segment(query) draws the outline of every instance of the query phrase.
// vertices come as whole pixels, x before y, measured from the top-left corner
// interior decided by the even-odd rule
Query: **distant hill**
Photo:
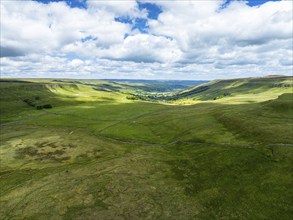
[[[278,95],[289,92],[293,92],[293,77],[289,76],[268,76],[266,77],[250,78],[234,79],[216,80],[180,91],[173,95],[170,99],[174,100],[183,99],[189,99],[206,101],[209,100],[230,99],[234,97],[247,96],[252,96],[256,97],[261,96],[265,98],[266,94],[272,93]]]
[[[200,85],[208,82],[210,81],[204,80],[151,80],[131,79],[102,79],[105,81],[117,83],[136,89],[148,92],[174,92],[185,89],[189,87]]]

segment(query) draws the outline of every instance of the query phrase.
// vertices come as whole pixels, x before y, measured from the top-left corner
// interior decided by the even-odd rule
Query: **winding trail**
[[[253,149],[257,147],[252,145],[246,146],[233,145],[228,143],[206,143],[200,142],[184,141],[179,138],[172,141],[168,143],[153,143],[142,141],[115,138],[100,134],[105,130],[115,126],[120,123],[130,121],[141,118],[145,116],[153,115],[167,110],[169,109],[161,109],[156,111],[152,111],[132,117],[121,120],[115,120],[99,119],[83,117],[79,116],[75,114],[61,113],[69,111],[69,109],[65,110],[55,111],[41,110],[45,112],[45,113],[28,117],[14,121],[0,124],[0,126],[6,126],[15,124],[34,119],[48,115],[66,116],[70,117],[77,118],[93,122],[115,122],[99,130],[97,135],[95,134],[96,137],[113,142],[125,144],[137,145],[146,146],[150,146],[165,147],[180,143],[182,144],[195,145],[213,146],[230,147],[235,147]],[[293,147],[293,144],[277,143],[272,143],[264,145],[269,147],[278,146]],[[196,109],[207,108],[209,106],[203,106]],[[218,118],[218,119],[225,116],[225,113]],[[184,108],[183,106],[178,108]]]

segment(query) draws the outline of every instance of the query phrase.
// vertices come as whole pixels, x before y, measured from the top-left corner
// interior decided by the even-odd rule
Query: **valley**
[[[103,80],[57,79],[0,79],[0,121],[1,137],[0,160],[0,219],[256,219],[292,219],[293,211],[293,175],[293,78],[286,76],[268,76],[268,77],[216,80],[184,88],[174,83],[151,84],[143,81],[135,82]]]

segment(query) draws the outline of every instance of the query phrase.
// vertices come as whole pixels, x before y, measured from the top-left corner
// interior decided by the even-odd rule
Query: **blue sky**
[[[86,2],[86,0],[35,0],[46,4],[51,2],[55,2],[64,1],[71,7],[85,8],[87,7]],[[147,8],[151,13],[151,15],[150,16],[155,19],[158,13],[158,9],[156,5],[155,4],[147,3],[144,4],[144,3],[138,1],[140,5],[140,8]],[[257,6],[265,3],[269,1],[281,1],[279,0],[247,0],[247,4],[251,6]],[[225,2],[229,2],[233,0],[228,0]]]
[[[35,1],[1,1],[1,61],[1,77],[45,77],[90,78],[129,78],[152,79],[205,79],[259,76],[278,74],[291,75],[293,66],[292,37],[293,15],[292,2],[285,0],[276,1],[260,0],[238,1],[225,0],[189,1],[156,1],[152,0],[104,1],[69,0],[63,1],[39,0]]]
[[[120,21],[120,22],[132,24],[132,30],[136,29],[140,31],[142,33],[146,33],[148,29],[147,20],[138,18],[136,19],[130,19],[130,18],[126,16],[127,17],[119,17],[115,18],[116,21]],[[146,16],[150,19],[157,19],[159,15],[162,11],[162,8],[156,4],[152,3],[146,3],[138,1],[137,2],[140,10],[146,9],[148,12],[148,16]],[[51,2],[66,2],[70,7],[75,8],[81,8],[86,9],[87,7],[87,1],[85,0],[37,0],[35,1],[40,2],[46,4],[47,4]],[[258,6],[270,1],[281,1],[279,0],[247,0],[247,5],[252,6],[250,7]],[[222,5],[226,7],[232,0],[226,0]]]
[[[70,7],[75,8],[73,7],[81,8],[85,8],[87,7],[86,0],[36,0],[34,1],[40,2],[46,4],[50,3],[51,2],[61,2],[63,1],[67,3]]]

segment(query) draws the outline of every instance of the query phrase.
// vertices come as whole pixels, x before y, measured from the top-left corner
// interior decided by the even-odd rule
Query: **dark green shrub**
[[[52,105],[50,104],[47,104],[43,105],[43,108],[48,108],[46,109],[52,108]]]
[[[129,100],[138,100],[140,99],[136,96],[132,95],[128,95],[126,98]]]
[[[24,102],[28,105],[32,107],[36,107],[35,106],[34,102],[29,99],[23,99],[23,103]]]

